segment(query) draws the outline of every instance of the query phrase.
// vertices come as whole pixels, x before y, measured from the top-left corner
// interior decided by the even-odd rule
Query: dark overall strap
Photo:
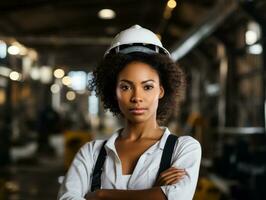
[[[105,141],[104,141],[99,154],[96,162],[92,177],[91,190],[92,192],[96,190],[96,189],[100,189],[101,185],[101,180],[102,168],[106,158],[106,151],[104,147],[107,141],[106,139]]]
[[[170,134],[168,137],[166,142],[164,148],[161,160],[159,171],[157,176],[159,176],[159,174],[167,169],[171,166],[171,161],[172,155],[176,141],[177,141],[178,137],[175,135]],[[96,190],[96,189],[100,189],[101,185],[101,181],[102,167],[105,161],[106,157],[106,151],[104,147],[107,140],[103,142],[99,155],[96,162],[92,177],[91,190],[92,192]]]
[[[162,155],[162,156],[159,169],[157,176],[157,177],[164,171],[169,168],[170,168],[171,164],[172,155],[173,153],[174,147],[178,138],[178,136],[171,134],[168,137],[166,142],[164,148]]]

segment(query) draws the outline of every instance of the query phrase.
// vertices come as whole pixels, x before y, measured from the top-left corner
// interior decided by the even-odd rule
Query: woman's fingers
[[[166,176],[159,176],[158,181],[161,182],[165,182],[169,180],[170,179],[175,179],[179,180],[183,178],[186,174],[185,172],[180,172],[176,173],[169,174]]]
[[[182,179],[176,179],[172,181],[167,183],[166,185],[172,185],[176,183]]]
[[[173,175],[182,175],[186,174],[185,170],[183,169],[169,168],[169,169],[163,172],[158,176],[161,177],[161,178]]]
[[[156,182],[156,185],[170,185],[175,183],[182,179],[186,174],[186,171],[183,169],[177,169],[173,167],[171,167],[160,174]]]
[[[170,172],[179,171],[183,171],[183,169],[179,169],[172,167],[162,172],[161,174],[165,174]]]
[[[166,170],[162,172],[162,174],[165,173],[172,171],[186,171],[184,169],[180,169],[173,167],[171,167]]]
[[[180,179],[175,178],[177,177],[172,177],[170,178],[164,179],[162,183],[164,184],[162,185],[170,185],[174,182],[180,180]]]
[[[174,181],[178,181],[182,179],[183,177],[184,179],[185,174],[183,173],[181,174],[174,175],[176,174],[170,175],[168,176],[163,179],[164,183],[170,184],[171,183]]]
[[[174,172],[165,174],[159,176],[159,179],[167,179],[173,177],[178,177],[176,178],[184,176],[186,173],[187,172],[179,171],[178,172]]]
[[[164,179],[158,180],[157,185],[161,186],[164,185],[171,185],[176,183],[182,179],[184,177],[177,177],[173,176],[175,177],[169,177],[166,179]]]

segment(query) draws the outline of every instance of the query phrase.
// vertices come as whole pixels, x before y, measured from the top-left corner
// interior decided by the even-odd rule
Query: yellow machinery
[[[206,178],[200,178],[198,182],[197,188],[193,200],[220,200],[222,195],[221,191],[215,185],[212,181]]]
[[[81,146],[82,146],[86,143],[92,140],[92,136],[90,132],[85,131],[68,130],[64,132],[64,144],[65,148],[64,157],[64,166],[66,170],[68,169],[76,153],[77,153]]]

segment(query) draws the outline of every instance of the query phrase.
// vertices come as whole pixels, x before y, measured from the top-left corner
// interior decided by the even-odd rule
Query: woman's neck
[[[128,121],[125,124],[125,126],[120,136],[121,136],[121,139],[131,140],[134,141],[142,139],[155,139],[160,138],[162,134],[162,130],[156,121],[154,122],[136,123],[132,123]]]

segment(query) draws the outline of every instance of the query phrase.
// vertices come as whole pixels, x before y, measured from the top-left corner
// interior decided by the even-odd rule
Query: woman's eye
[[[153,86],[149,85],[148,85],[144,86],[144,88],[145,90],[149,90],[153,89]]]
[[[129,88],[130,90],[130,87],[126,85],[121,85],[120,88],[121,89],[124,91],[128,90]]]

